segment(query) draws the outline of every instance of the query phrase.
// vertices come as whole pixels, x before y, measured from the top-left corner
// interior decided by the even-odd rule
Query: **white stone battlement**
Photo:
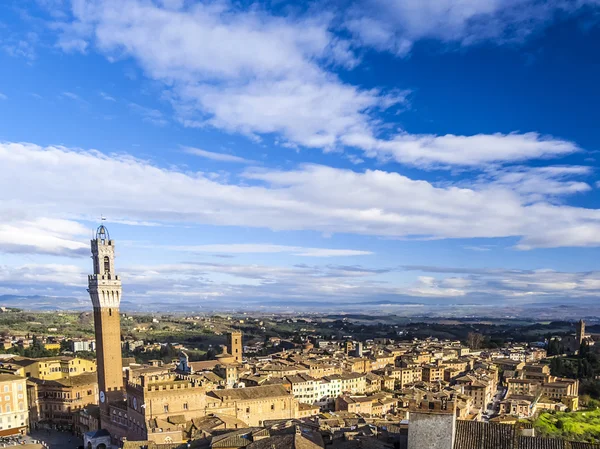
[[[118,308],[120,304],[121,294],[121,290],[120,285],[118,288],[112,289],[95,289],[91,288],[89,289],[90,295],[94,308]]]
[[[103,275],[95,274],[90,274],[92,275],[88,275],[88,280],[91,281],[120,281],[121,280],[119,275],[115,275],[107,274]]]

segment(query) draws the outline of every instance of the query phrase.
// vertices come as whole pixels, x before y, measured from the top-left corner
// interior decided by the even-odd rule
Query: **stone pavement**
[[[36,442],[44,444],[48,449],[77,449],[78,447],[83,445],[83,440],[74,436],[69,432],[63,432],[52,430],[49,432],[45,430],[38,430],[32,432],[24,439],[26,443],[32,443]],[[17,449],[19,445],[14,448]]]

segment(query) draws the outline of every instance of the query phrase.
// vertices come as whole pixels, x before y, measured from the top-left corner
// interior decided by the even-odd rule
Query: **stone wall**
[[[453,449],[453,445],[455,430],[455,418],[453,414],[449,413],[439,413],[431,412],[411,411],[409,417],[408,440],[408,449]]]

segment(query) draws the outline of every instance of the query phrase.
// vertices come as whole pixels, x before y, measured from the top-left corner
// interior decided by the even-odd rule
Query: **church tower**
[[[227,334],[227,348],[229,352],[234,358],[236,362],[242,363],[243,354],[242,335],[242,331],[233,331]]]
[[[106,418],[108,414],[108,403],[123,400],[123,380],[120,321],[119,308],[122,290],[120,277],[115,274],[114,262],[115,256],[115,247],[105,226],[101,225],[97,230],[95,239],[91,240],[91,248],[93,263],[93,274],[88,276],[88,290],[93,304],[95,333],[97,353],[97,365],[100,406],[101,412]]]

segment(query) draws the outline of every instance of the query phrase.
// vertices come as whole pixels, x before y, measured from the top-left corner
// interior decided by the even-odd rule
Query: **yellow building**
[[[5,436],[23,434],[26,432],[28,424],[28,412],[26,390],[26,379],[20,376],[4,373],[0,375],[0,436]]]
[[[29,386],[30,390],[29,397],[37,397],[37,404],[32,401],[30,405],[32,415],[37,415],[40,421],[54,425],[67,426],[72,426],[77,413],[88,405],[98,403],[98,389],[97,374],[93,372],[76,376],[54,380],[31,379]]]
[[[422,380],[426,382],[435,382],[439,381],[444,380],[444,372],[445,370],[443,366],[439,366],[430,364],[422,366]]]
[[[50,357],[34,359],[19,357],[12,358],[4,361],[0,364],[0,370],[3,372],[11,373],[28,378],[35,378],[43,380],[55,380],[67,378],[78,375],[96,372],[96,361],[75,357],[57,356],[55,357]]]

